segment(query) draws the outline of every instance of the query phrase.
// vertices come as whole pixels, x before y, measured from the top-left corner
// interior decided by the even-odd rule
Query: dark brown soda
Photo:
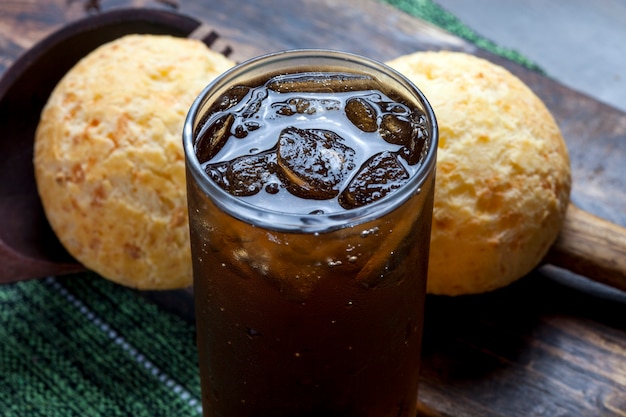
[[[345,228],[314,233],[268,230],[238,219],[221,210],[194,181],[188,183],[196,310],[198,336],[204,417],[414,417],[416,413],[423,311],[434,182],[432,174],[419,191],[403,205],[377,219]],[[296,196],[289,204],[310,205],[302,213],[316,212],[320,201]],[[401,155],[404,144],[392,148],[399,158],[408,159]],[[336,193],[343,192],[348,177]],[[260,193],[274,194],[262,187]],[[349,145],[351,139],[341,131]],[[281,191],[291,198],[289,189]],[[235,137],[228,140],[247,140]],[[321,211],[332,210],[325,206]]]
[[[330,213],[363,206],[383,198],[406,183],[418,169],[428,147],[428,132],[424,113],[384,94],[382,86],[369,76],[338,73],[307,73],[275,76],[255,87],[240,85],[231,88],[213,106],[204,122],[197,129],[195,147],[198,158],[211,178],[226,191],[253,204],[269,209],[299,213]]]

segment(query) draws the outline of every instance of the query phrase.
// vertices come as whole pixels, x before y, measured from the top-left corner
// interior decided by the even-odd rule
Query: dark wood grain
[[[626,246],[626,233],[623,229],[616,225],[592,215],[571,204],[568,209],[564,224],[557,241],[548,254],[546,261],[554,265],[566,266],[571,270],[585,276],[593,276],[595,280],[626,292],[626,281],[623,271],[626,271],[626,257],[624,253]]]
[[[626,417],[626,294],[603,286],[553,266],[543,266],[509,287],[488,294],[453,298],[428,296],[419,414],[428,417],[460,416],[500,417],[545,416]],[[345,50],[384,60],[419,50],[453,49],[479,55],[506,67],[527,83],[545,102],[561,128],[570,150],[574,182],[572,200],[578,207],[621,226],[626,226],[626,114],[567,88],[555,81],[491,54],[383,4],[360,0],[223,1],[179,0],[177,10],[200,19],[233,47],[233,58],[239,61],[263,53],[287,48],[320,47]],[[0,17],[0,73],[4,73],[19,56],[50,33],[87,14],[125,6],[142,6],[171,10],[177,5],[170,2],[113,0],[97,2],[97,9],[89,2],[59,0],[4,0]],[[193,317],[188,291],[165,293],[137,293],[192,321]]]

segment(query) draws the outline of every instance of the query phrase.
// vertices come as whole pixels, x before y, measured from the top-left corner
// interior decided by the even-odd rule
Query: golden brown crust
[[[571,182],[568,152],[558,127],[550,113],[538,97],[520,80],[502,67],[464,53],[446,52],[419,52],[398,58],[388,63],[413,81],[424,93],[432,105],[438,120],[440,140],[438,150],[437,174],[428,287],[429,293],[452,295],[479,293],[502,287],[525,275],[538,265],[558,235],[568,203]]]
[[[188,234],[182,128],[187,111],[195,97],[213,78],[235,64],[223,56],[211,51],[199,41],[156,35],[130,35],[102,46],[80,61],[57,85],[43,111],[36,135],[34,160],[37,185],[48,220],[62,243],[75,258],[102,276],[127,286],[142,289],[168,289],[190,286],[192,277]]]

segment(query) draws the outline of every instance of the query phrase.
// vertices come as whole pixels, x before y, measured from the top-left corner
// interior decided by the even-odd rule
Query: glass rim
[[[383,63],[370,58],[352,53],[327,49],[293,49],[268,53],[245,61],[229,69],[211,81],[194,100],[185,119],[182,137],[188,181],[194,181],[219,209],[238,219],[262,228],[276,231],[313,233],[330,231],[342,228],[355,226],[381,217],[399,207],[413,195],[420,192],[422,186],[435,169],[438,140],[438,127],[435,113],[424,94],[414,83],[401,73]],[[357,208],[342,211],[319,214],[302,214],[273,210],[252,204],[227,192],[217,185],[203,170],[195,152],[195,125],[199,119],[201,109],[215,91],[230,84],[231,79],[254,70],[267,63],[294,59],[321,58],[336,61],[337,65],[345,65],[346,72],[360,71],[349,67],[350,62],[385,74],[400,84],[412,95],[416,96],[426,117],[429,127],[430,140],[428,150],[425,157],[417,171],[406,184],[381,199]]]

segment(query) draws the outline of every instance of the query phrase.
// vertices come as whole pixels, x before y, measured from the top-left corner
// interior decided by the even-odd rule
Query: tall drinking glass
[[[437,133],[435,116],[425,97],[409,80],[383,64],[356,55],[324,50],[299,50],[270,54],[242,63],[213,81],[192,105],[185,124],[183,138],[187,167],[187,181],[198,345],[204,417],[272,416],[411,417],[416,416],[421,341],[434,186]]]

